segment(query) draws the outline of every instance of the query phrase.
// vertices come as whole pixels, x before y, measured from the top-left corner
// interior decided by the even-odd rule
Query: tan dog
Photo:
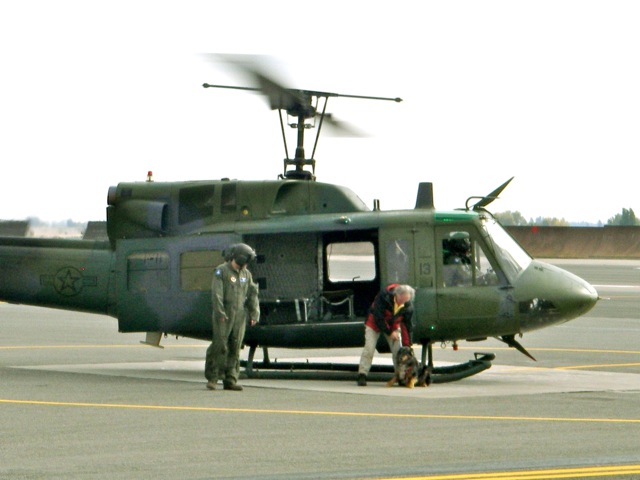
[[[396,359],[396,367],[394,375],[387,383],[387,387],[392,387],[396,383],[401,386],[405,386],[408,388],[413,388],[418,379],[419,369],[419,363],[415,356],[411,347],[404,346],[399,349]]]

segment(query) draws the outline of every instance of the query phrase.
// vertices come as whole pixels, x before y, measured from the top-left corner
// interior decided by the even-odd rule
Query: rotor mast
[[[297,140],[295,154],[293,160],[289,157],[284,126],[282,119],[282,113],[283,109],[279,109],[283,139],[285,150],[285,158],[283,161],[283,173],[279,177],[290,179],[315,180],[315,151],[322,124],[324,113],[324,108],[320,118],[320,124],[316,135],[316,139],[311,157],[307,159],[305,153],[304,145],[305,135],[305,129],[314,127],[313,121],[317,113],[316,109],[313,105],[313,96],[308,95],[304,92],[300,92],[300,99],[307,101],[306,105],[297,105],[293,108],[286,111],[288,117],[295,117],[296,121],[288,124],[291,128],[296,128]],[[311,172],[303,168],[306,166],[311,166]],[[328,99],[325,96],[325,110]],[[287,169],[291,166],[295,167],[292,171]],[[312,118],[312,122],[306,121]]]
[[[315,180],[315,153],[320,133],[324,120],[331,122],[337,127],[339,126],[326,111],[327,102],[329,97],[340,97],[401,102],[402,98],[376,97],[370,96],[348,95],[325,92],[285,88],[258,70],[250,69],[249,71],[260,87],[244,87],[223,85],[203,84],[203,88],[220,88],[244,90],[260,92],[267,97],[271,109],[279,111],[280,121],[285,151],[284,170],[280,177],[286,179],[309,180]],[[283,116],[283,111],[295,120],[287,123],[291,128],[296,128],[297,140],[295,154],[293,159],[289,158]],[[315,127],[315,120],[307,121],[319,116],[318,129],[311,157],[306,159],[304,146],[305,136],[305,129]],[[324,98],[322,112],[318,115],[317,108],[320,98]],[[311,171],[305,170],[305,166],[311,166]],[[288,170],[288,166],[295,169]]]

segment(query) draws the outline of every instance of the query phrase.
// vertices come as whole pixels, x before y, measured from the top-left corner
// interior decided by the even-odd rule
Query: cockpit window
[[[510,282],[513,282],[518,275],[531,263],[532,259],[504,229],[494,218],[485,218],[482,223],[484,228],[487,233],[486,241],[493,247],[496,259]]]
[[[468,231],[451,231],[442,240],[443,270],[443,286],[448,287],[461,287],[495,285],[499,284],[499,278],[495,270],[491,265],[480,242],[473,239]]]

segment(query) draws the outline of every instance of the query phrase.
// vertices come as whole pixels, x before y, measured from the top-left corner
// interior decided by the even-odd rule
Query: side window
[[[472,256],[470,236],[468,232],[464,231],[456,231],[449,233],[446,237],[442,239],[442,249],[443,279],[445,287],[449,287],[472,286]]]
[[[374,245],[370,242],[346,242],[344,243],[330,243],[326,248],[327,265],[328,269],[327,276],[331,282],[358,281],[370,281],[376,278],[376,271]]]
[[[492,267],[481,246],[478,242],[475,242],[475,276],[474,280],[476,285],[498,285],[500,282],[496,270]]]
[[[401,283],[409,283],[410,254],[409,247],[409,240],[397,239],[388,241],[386,245],[386,263],[388,279],[390,282]]]
[[[477,240],[473,240],[469,232],[465,231],[451,231],[441,241],[442,252],[443,286],[448,287],[466,287],[484,285],[498,285],[498,278],[481,245]]]
[[[222,184],[221,203],[221,213],[232,213],[236,211],[237,204],[236,201],[236,184],[234,181],[233,183]]]

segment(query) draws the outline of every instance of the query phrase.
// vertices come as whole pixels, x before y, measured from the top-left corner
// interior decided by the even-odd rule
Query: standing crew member
[[[403,346],[411,346],[411,335],[413,308],[410,302],[413,298],[415,291],[410,285],[390,284],[376,296],[369,310],[369,314],[365,323],[365,344],[360,361],[357,382],[359,386],[367,386],[366,378],[371,367],[375,350],[380,334],[383,333],[389,345],[395,367],[396,361],[396,355],[400,347],[400,338]]]
[[[246,265],[256,257],[256,253],[250,246],[243,243],[239,243],[231,246],[224,254],[226,262],[215,268],[212,283],[212,325],[213,329],[212,344],[207,348],[205,367],[205,376],[208,380],[207,388],[211,390],[216,389],[218,379],[222,379],[224,390],[242,391],[242,387],[237,382],[239,375],[239,357],[246,326],[248,313],[251,325],[255,325],[259,318],[258,286],[253,282],[252,276]]]

